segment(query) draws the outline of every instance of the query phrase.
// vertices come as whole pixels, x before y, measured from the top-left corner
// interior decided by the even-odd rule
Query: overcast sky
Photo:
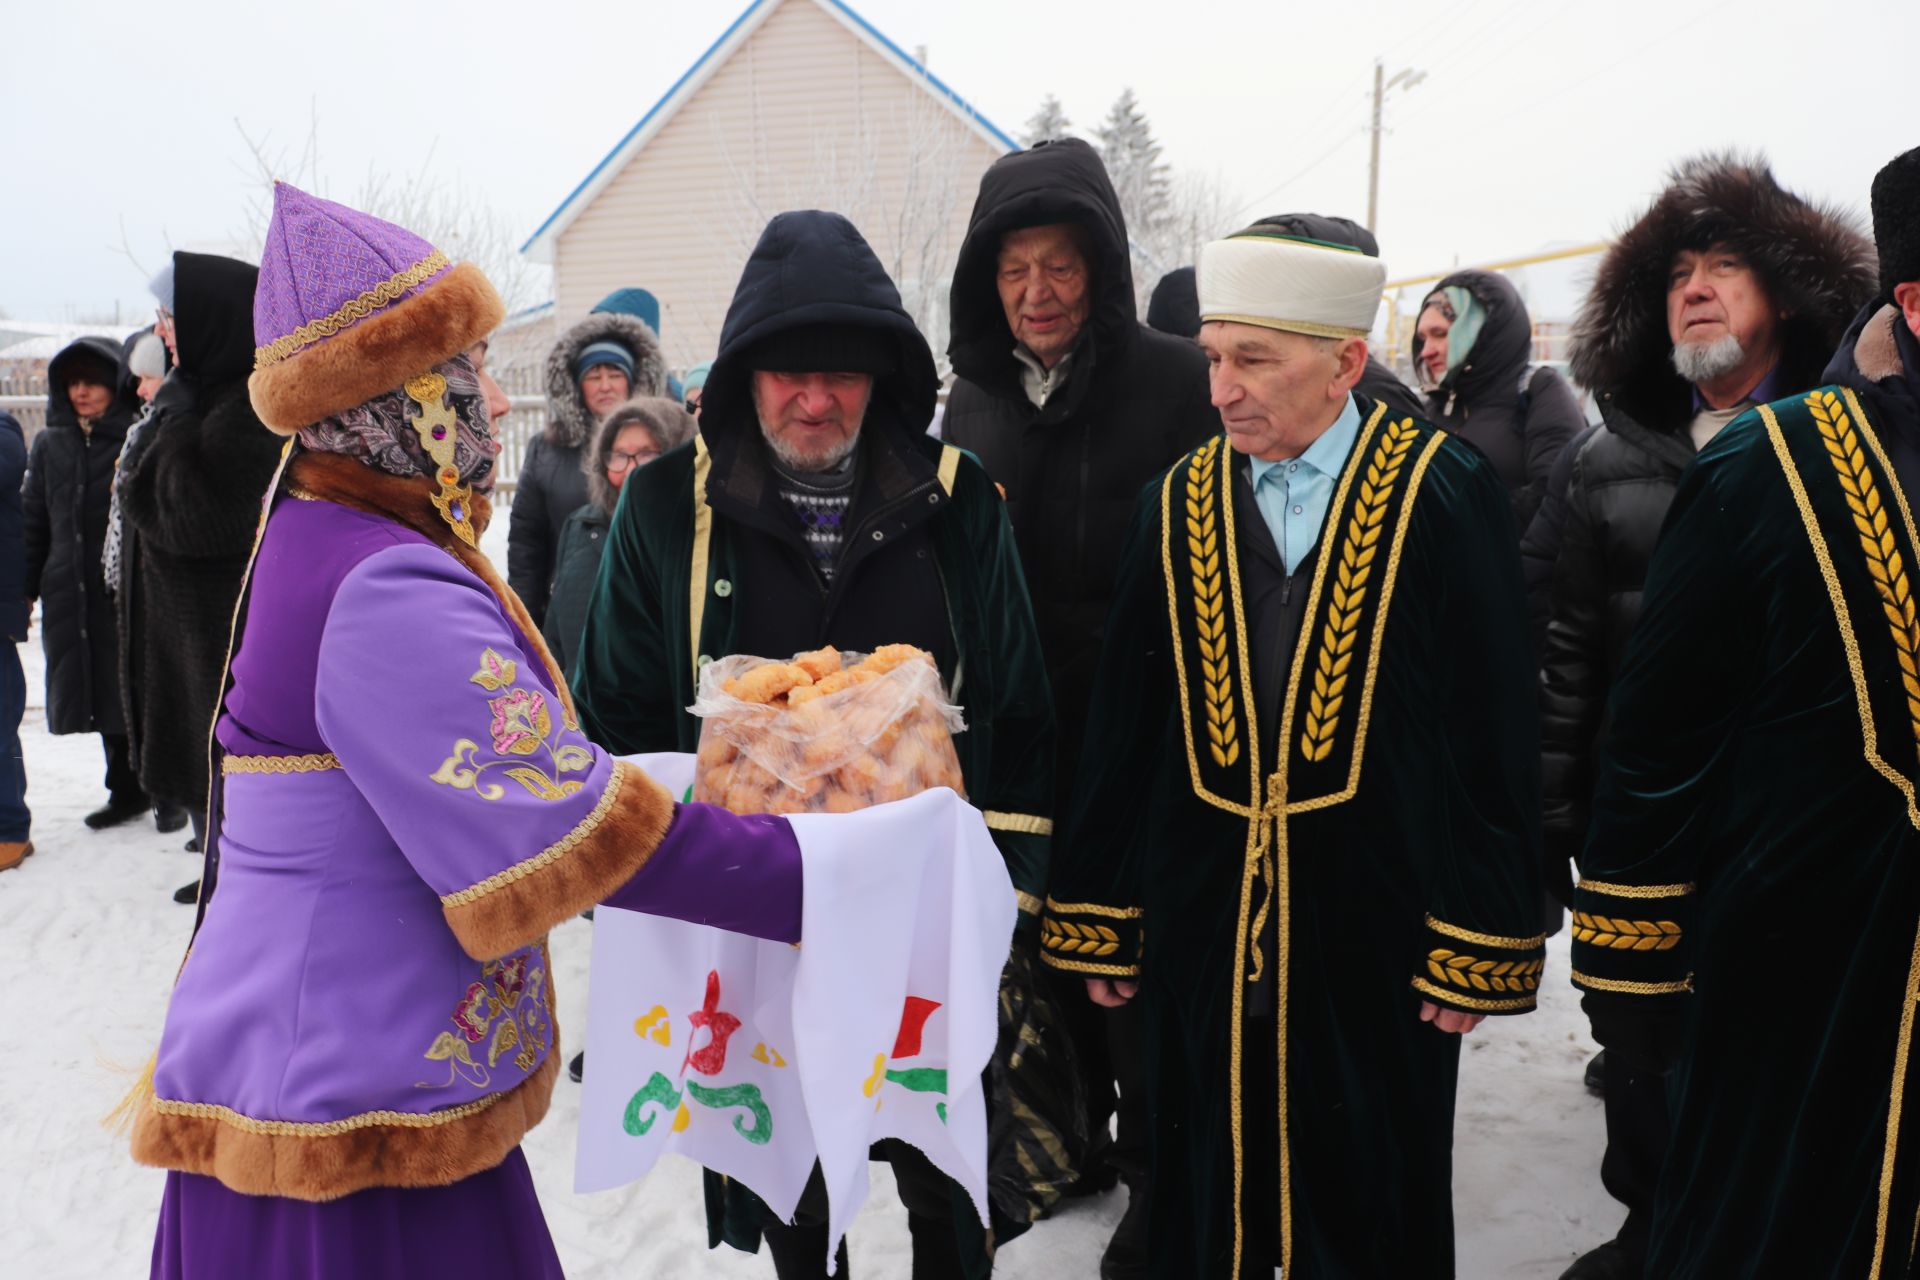
[[[1124,86],[1133,86],[1173,166],[1219,177],[1256,213],[1304,209],[1364,216],[1371,63],[1426,71],[1424,83],[1388,97],[1378,233],[1392,275],[1409,275],[1603,237],[1646,203],[1673,159],[1707,148],[1764,148],[1789,187],[1866,212],[1871,174],[1892,155],[1920,143],[1911,85],[1920,44],[1920,0],[1623,0],[1386,0],[1055,3],[1048,0],[855,0],[854,9],[906,50],[925,45],[931,69],[1011,135],[1051,91],[1081,129],[1094,126]],[[417,0],[335,0],[327,4],[7,0],[8,59],[0,78],[0,306],[18,319],[67,320],[120,306],[130,322],[151,307],[144,280],[173,247],[215,247],[243,232],[258,185],[240,129],[294,155],[317,119],[323,194],[349,199],[370,174],[419,170],[489,201],[524,239],[745,7],[745,0],[427,4]]]

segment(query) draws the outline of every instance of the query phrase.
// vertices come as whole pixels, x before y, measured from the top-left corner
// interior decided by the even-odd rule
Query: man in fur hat
[[[1681,473],[1734,416],[1754,404],[1811,387],[1852,315],[1872,290],[1871,247],[1847,219],[1782,189],[1762,162],[1710,155],[1681,164],[1667,188],[1607,253],[1575,329],[1571,372],[1597,396],[1605,421],[1573,459],[1553,577],[1542,677],[1545,816],[1548,885],[1563,902],[1572,900],[1569,861],[1587,836],[1596,755],[1627,640],[1637,625],[1648,563]],[[1601,1178],[1629,1213],[1617,1236],[1574,1262],[1564,1280],[1604,1280],[1643,1274],[1651,1199],[1668,1143],[1665,1063],[1649,1053],[1672,1039],[1673,1028],[1644,1026],[1631,1038],[1595,1022],[1606,1051],[1601,1064],[1609,1131]],[[1626,910],[1617,902],[1601,912],[1610,918]]]
[[[1451,1144],[1459,1039],[1488,1015],[1530,1011],[1540,978],[1535,711],[1511,505],[1493,467],[1472,447],[1356,393],[1386,268],[1361,252],[1258,225],[1205,247],[1198,262],[1201,336],[1225,433],[1190,453],[1144,493],[1122,561],[1093,695],[1087,756],[1064,827],[1042,927],[1043,959],[1084,979],[1097,1003],[1144,1002],[1154,1195],[1147,1234],[1151,1274],[1171,1280],[1265,1277],[1452,1277]]]

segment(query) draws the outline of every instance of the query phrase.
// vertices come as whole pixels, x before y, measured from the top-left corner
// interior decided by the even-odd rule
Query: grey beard
[[[1729,334],[1718,340],[1704,344],[1681,342],[1674,346],[1671,359],[1676,372],[1690,384],[1697,385],[1720,377],[1737,369],[1747,356],[1736,336]]]
[[[857,428],[849,437],[826,454],[804,454],[794,450],[767,431],[763,422],[762,427],[763,439],[780,464],[789,471],[800,475],[817,474],[836,470],[852,455],[858,444],[860,432]]]

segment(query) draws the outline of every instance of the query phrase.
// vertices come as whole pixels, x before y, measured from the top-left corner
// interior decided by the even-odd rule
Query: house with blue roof
[[[946,292],[980,176],[992,161],[1018,145],[947,84],[840,0],[754,0],[554,210],[521,247],[530,258],[552,265],[556,320],[565,327],[616,287],[645,286],[662,301],[662,337],[670,365],[680,369],[712,356],[725,310],[746,257],[769,217],[788,208],[826,208],[847,214],[871,242],[937,351],[945,348]]]

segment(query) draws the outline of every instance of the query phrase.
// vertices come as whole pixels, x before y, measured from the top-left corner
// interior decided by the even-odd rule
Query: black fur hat
[[[1667,275],[1675,252],[1725,242],[1753,267],[1785,319],[1780,329],[1782,385],[1797,392],[1818,384],[1824,366],[1858,310],[1876,294],[1874,249],[1852,214],[1795,195],[1779,185],[1764,158],[1725,153],[1695,157],[1677,165],[1666,188],[1639,219],[1621,233],[1600,264],[1571,336],[1570,367],[1575,380],[1647,427],[1677,431],[1691,416],[1691,387],[1673,370],[1666,316]]]
[[[1882,293],[1890,293],[1896,284],[1920,280],[1920,148],[1915,148],[1896,157],[1878,172],[1870,189],[1874,235],[1880,263],[1880,285]]]

